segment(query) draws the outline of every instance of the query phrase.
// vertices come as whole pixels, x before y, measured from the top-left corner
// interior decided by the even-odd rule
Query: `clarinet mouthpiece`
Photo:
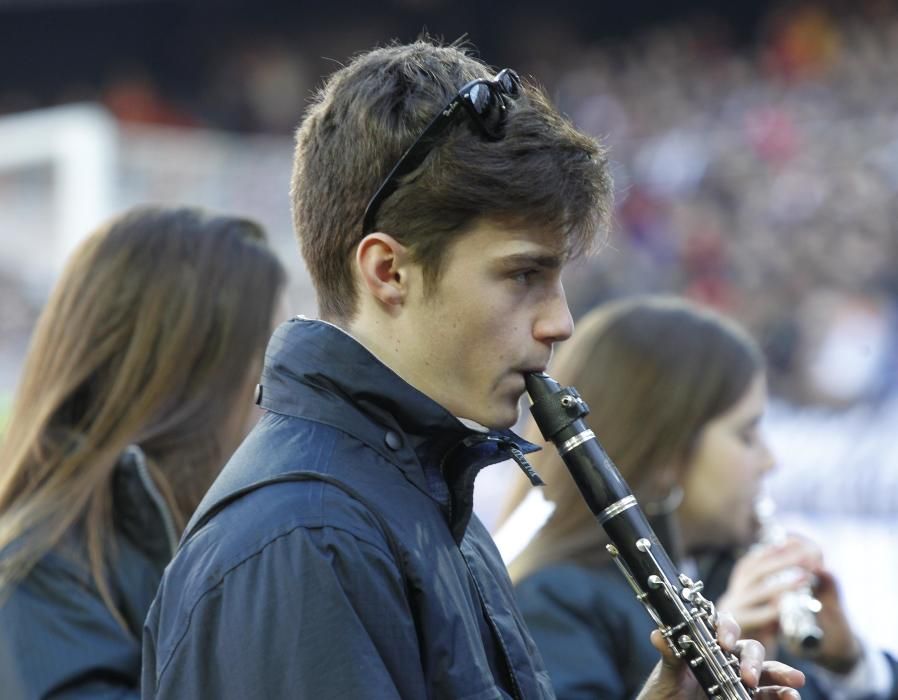
[[[532,372],[525,375],[525,384],[532,403],[536,403],[556,393],[561,388],[557,382],[544,372]]]

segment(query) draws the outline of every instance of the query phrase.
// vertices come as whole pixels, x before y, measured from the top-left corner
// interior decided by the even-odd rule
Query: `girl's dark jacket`
[[[144,628],[143,698],[353,698],[443,698],[457,700],[554,697],[541,661],[514,602],[510,580],[490,536],[472,512],[473,483],[480,468],[508,458],[510,446],[533,450],[508,431],[483,433],[468,427],[401,379],[343,331],[322,322],[294,319],[277,329],[267,350],[258,403],[268,411],[223,471],[189,524],[178,553],[167,569]]]
[[[543,656],[559,700],[574,700],[598,698],[609,700],[628,700],[636,696],[658,660],[659,654],[649,640],[654,623],[615,564],[610,561],[601,566],[588,566],[571,562],[549,565],[525,577],[516,587],[520,607]],[[781,654],[779,660],[805,671],[806,684],[800,691],[802,700],[827,700],[836,696],[814,665],[793,655]],[[732,558],[723,557],[701,562],[704,595],[714,600],[725,590],[733,562]],[[886,655],[892,678],[898,680],[898,662]],[[898,700],[898,683],[894,680],[887,696],[888,700]],[[883,696],[865,696],[864,700],[883,700]]]
[[[142,625],[166,564],[170,560],[177,542],[170,514],[137,453],[128,451],[117,466],[113,480],[114,525],[113,550],[109,568],[109,583],[116,606],[127,626],[123,627],[108,610],[89,574],[84,545],[76,527],[59,546],[43,557],[25,578],[0,599],[0,696],[5,700],[35,700],[44,698],[99,699],[139,698]]]

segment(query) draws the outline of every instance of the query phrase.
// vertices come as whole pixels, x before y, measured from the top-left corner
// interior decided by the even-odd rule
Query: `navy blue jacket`
[[[554,697],[540,659],[515,604],[506,570],[488,533],[472,512],[473,483],[479,469],[507,458],[511,444],[529,452],[534,448],[507,431],[479,434],[406,383],[343,331],[322,322],[294,319],[278,328],[269,344],[262,377],[260,403],[268,412],[229,462],[195,514],[177,554],[165,574],[144,628],[144,698],[431,698],[474,699]]]

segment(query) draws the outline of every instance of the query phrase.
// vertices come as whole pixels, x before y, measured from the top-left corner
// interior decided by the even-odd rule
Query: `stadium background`
[[[823,540],[859,625],[875,641],[898,651],[898,606],[889,582],[898,569],[898,393],[898,313],[898,8],[891,2],[631,2],[627,3],[439,0],[246,2],[234,0],[0,0],[0,417],[12,391],[31,328],[62,261],[80,237],[113,212],[140,201],[187,202],[250,215],[265,223],[291,273],[290,312],[314,314],[314,299],[291,233],[287,188],[291,162],[291,133],[319,79],[356,52],[393,39],[412,40],[423,31],[450,41],[464,36],[488,62],[535,76],[580,127],[605,139],[611,149],[617,190],[614,228],[602,253],[570,270],[567,289],[575,317],[602,300],[642,291],[674,291],[723,309],[747,324],[761,341],[768,358],[774,398],[766,427],[781,464],[771,483],[785,521]],[[503,485],[501,469],[482,478],[479,509],[488,523]]]

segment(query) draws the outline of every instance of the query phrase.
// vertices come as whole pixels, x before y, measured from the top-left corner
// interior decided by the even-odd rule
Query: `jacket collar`
[[[510,458],[512,445],[524,454],[540,449],[508,430],[482,431],[458,419],[437,403],[406,382],[350,335],[329,323],[296,317],[277,327],[268,346],[257,403],[266,409],[331,425],[360,439],[402,470],[408,479],[449,510],[454,526],[465,527],[470,514],[474,476],[484,466]]]
[[[151,475],[143,451],[136,445],[131,445],[121,456],[114,471],[112,486],[114,507],[113,514],[114,523],[119,532],[147,555],[161,570],[171,558],[177,545],[179,534],[176,529],[173,515]]]

